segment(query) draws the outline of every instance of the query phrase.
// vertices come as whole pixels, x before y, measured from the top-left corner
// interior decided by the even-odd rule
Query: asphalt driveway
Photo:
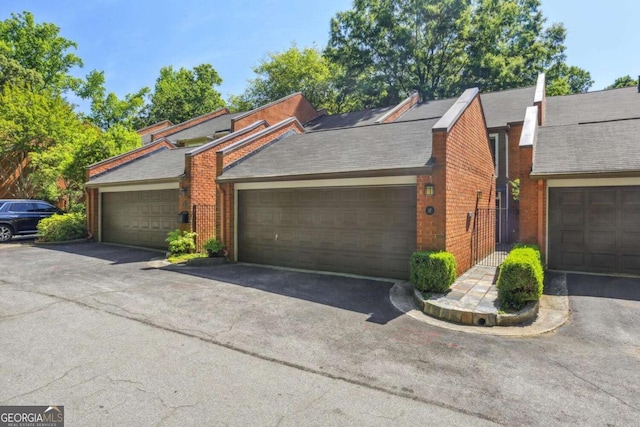
[[[392,282],[297,272],[242,265],[211,267],[166,267],[153,260],[159,253],[98,244],[40,247],[12,243],[0,247],[0,404],[64,404],[66,413],[75,414],[77,424],[94,425],[96,420],[132,418],[138,425],[213,424],[240,424],[249,420],[263,424],[318,424],[409,425],[420,419],[428,424],[631,425],[640,417],[640,327],[640,279],[605,279],[594,276],[566,275],[572,313],[570,322],[554,333],[531,338],[507,338],[476,335],[436,328],[401,314],[388,300]]]

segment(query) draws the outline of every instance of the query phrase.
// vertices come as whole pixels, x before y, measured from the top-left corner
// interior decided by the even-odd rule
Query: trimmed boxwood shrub
[[[457,267],[455,257],[451,253],[442,251],[438,252],[428,251],[414,252],[411,257],[410,280],[420,291],[439,293],[443,293],[447,291],[456,278],[456,269]]]
[[[539,251],[532,247],[519,246],[511,251],[501,266],[497,283],[498,295],[502,308],[518,310],[524,307],[525,304],[532,301],[538,301],[543,291],[544,274]]]
[[[37,227],[40,241],[45,242],[56,242],[73,240],[83,238],[87,236],[86,217],[84,213],[67,213],[69,214],[56,215],[40,220]]]

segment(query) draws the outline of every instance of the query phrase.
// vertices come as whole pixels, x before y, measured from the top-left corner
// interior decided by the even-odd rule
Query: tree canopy
[[[346,70],[339,90],[357,94],[364,108],[395,103],[414,91],[418,91],[424,100],[454,96],[466,87],[477,86],[484,91],[499,90],[535,84],[539,72],[549,72],[549,86],[556,86],[567,92],[585,91],[593,84],[587,71],[565,65],[564,44],[566,30],[558,23],[545,28],[539,0],[355,0],[353,9],[339,13],[332,19],[330,39],[325,52],[328,58]],[[565,85],[556,84],[555,79],[564,79]]]
[[[633,86],[637,86],[638,84],[638,80],[633,78],[630,75],[626,75],[615,79],[614,83],[613,84],[606,87],[605,89],[613,89],[626,87]]]
[[[169,120],[174,123],[179,123],[207,113],[225,106],[225,102],[215,87],[221,84],[222,80],[211,64],[201,64],[189,70],[182,67],[176,71],[171,65],[161,68],[154,90],[150,97],[150,103],[146,107],[146,113],[138,124],[138,127],[151,124],[165,120]]]
[[[234,110],[240,111],[253,109],[298,91],[302,92],[309,101],[317,108],[326,110],[330,113],[339,112],[344,109],[336,87],[337,77],[339,73],[338,66],[329,61],[317,47],[298,48],[294,43],[289,49],[283,52],[268,53],[268,58],[252,69],[257,77],[249,81],[249,85],[243,94],[231,98],[231,105]]]
[[[32,71],[40,75],[42,87],[59,93],[68,89],[76,89],[81,80],[70,76],[69,71],[74,67],[83,65],[83,61],[70,50],[78,48],[76,43],[60,36],[60,28],[51,23],[36,24],[33,14],[29,12],[24,12],[20,14],[12,14],[10,18],[0,22],[0,54],[11,60],[16,61],[23,69]]]

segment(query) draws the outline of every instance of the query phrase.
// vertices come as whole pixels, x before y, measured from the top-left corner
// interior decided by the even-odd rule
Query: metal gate
[[[518,238],[517,234],[518,228],[518,211],[505,208],[477,208],[474,220],[474,228],[472,250],[472,255],[474,264],[498,267],[504,260]]]

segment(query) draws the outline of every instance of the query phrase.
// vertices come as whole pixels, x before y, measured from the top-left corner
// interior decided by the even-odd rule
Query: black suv
[[[50,204],[40,200],[0,199],[0,243],[8,242],[15,235],[19,235],[36,234],[38,222],[42,219],[64,212]]]

